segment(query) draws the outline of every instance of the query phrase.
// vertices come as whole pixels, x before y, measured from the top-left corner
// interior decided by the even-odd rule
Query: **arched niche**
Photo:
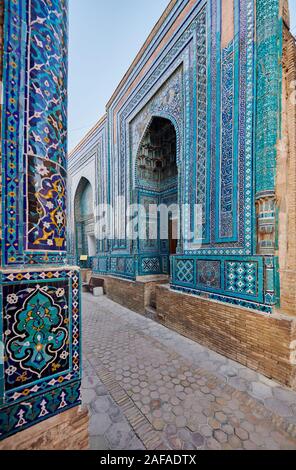
[[[82,177],[79,182],[74,199],[74,213],[75,227],[76,249],[77,260],[84,268],[89,258],[96,255],[96,243],[94,225],[95,221],[94,212],[94,197],[92,185],[88,179],[84,177]],[[87,260],[82,260],[82,257],[87,257]]]

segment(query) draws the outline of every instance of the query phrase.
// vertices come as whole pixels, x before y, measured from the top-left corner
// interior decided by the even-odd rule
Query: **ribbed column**
[[[276,230],[275,197],[276,161],[277,151],[277,143],[280,136],[281,69],[280,62],[282,51],[282,32],[279,0],[257,0],[256,4],[257,18],[257,68],[256,72],[257,84],[256,108],[257,112],[256,119],[256,194],[257,216],[257,254],[274,254],[275,250]]]

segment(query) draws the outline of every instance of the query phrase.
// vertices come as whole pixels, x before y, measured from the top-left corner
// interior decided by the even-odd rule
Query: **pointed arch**
[[[89,180],[85,177],[81,177],[74,196],[74,211],[76,248],[77,262],[79,262],[82,255],[90,257],[96,255],[96,245],[94,229],[95,218],[94,215],[94,194],[92,186]]]

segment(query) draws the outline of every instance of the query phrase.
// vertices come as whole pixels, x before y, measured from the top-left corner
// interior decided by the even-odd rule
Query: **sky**
[[[105,114],[105,106],[149,34],[168,4],[170,0],[70,0],[69,81],[69,150],[73,149],[90,129]],[[296,35],[296,0],[289,0],[290,6],[292,32]]]
[[[70,0],[69,79],[69,151],[75,146],[87,132],[105,113],[105,107],[123,76],[131,64],[149,34],[168,4],[170,0]]]

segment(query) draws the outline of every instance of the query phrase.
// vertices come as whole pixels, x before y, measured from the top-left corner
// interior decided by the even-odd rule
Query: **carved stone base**
[[[89,446],[89,423],[88,410],[80,407],[76,407],[49,419],[44,421],[30,428],[0,442],[0,450],[87,450]]]

